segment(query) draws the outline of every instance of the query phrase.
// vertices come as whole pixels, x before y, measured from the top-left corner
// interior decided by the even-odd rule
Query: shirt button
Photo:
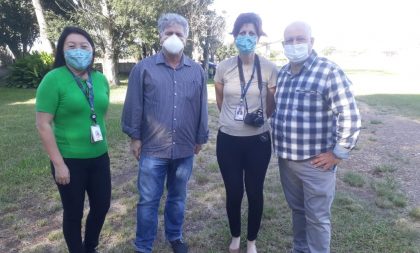
[[[175,105],[174,108],[177,108]]]
[[[173,131],[174,132],[176,132],[175,128]]]
[[[177,83],[177,81],[174,81],[174,83]]]
[[[174,93],[175,97],[177,94],[178,93]]]
[[[175,144],[175,142],[172,143]]]
[[[176,121],[176,118],[174,118],[174,121]]]

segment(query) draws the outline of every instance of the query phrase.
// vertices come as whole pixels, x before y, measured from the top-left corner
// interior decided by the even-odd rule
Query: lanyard
[[[77,84],[80,89],[85,96],[88,102],[90,109],[91,112],[90,117],[94,124],[97,124],[96,118],[97,118],[94,108],[94,98],[93,85],[90,72],[88,74],[88,80],[86,80],[86,86],[88,87],[84,87],[79,77],[76,76],[69,70]]]
[[[247,87],[243,87],[245,86],[244,74],[243,73],[242,62],[239,56],[238,57],[238,68],[240,76],[241,88],[241,98],[240,102],[242,103],[245,98],[245,103],[246,109],[248,112],[248,108],[246,100],[246,93],[249,87],[254,76],[255,71],[257,68],[258,87],[260,91],[260,98],[261,108],[263,108],[262,95],[261,97],[262,83],[262,79],[260,63],[258,55],[255,55],[253,70],[251,77],[246,86]]]
[[[243,101],[245,97],[246,100],[246,94],[254,77],[254,75],[256,68],[256,63],[254,60],[253,70],[250,78],[246,85],[245,84],[245,80],[242,66],[242,62],[239,56],[238,57],[238,67],[240,79],[241,91],[241,104]]]

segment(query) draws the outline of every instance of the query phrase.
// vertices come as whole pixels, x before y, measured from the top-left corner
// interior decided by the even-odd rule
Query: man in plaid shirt
[[[318,57],[317,53],[312,49],[314,40],[311,36],[311,29],[308,24],[301,22],[294,22],[285,29],[283,45],[285,54],[289,61],[279,72],[275,97],[276,101],[276,110],[272,121],[274,146],[278,159],[282,185],[287,202],[292,211],[293,227],[293,252],[308,252],[312,253],[325,252],[330,252],[331,224],[331,206],[335,195],[336,167],[341,160],[348,158],[349,152],[355,145],[360,131],[361,123],[359,112],[351,88],[351,82],[340,68],[332,62],[324,58]]]

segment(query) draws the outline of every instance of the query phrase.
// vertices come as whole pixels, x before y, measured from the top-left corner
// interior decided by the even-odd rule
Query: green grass
[[[395,73],[388,71],[381,70],[377,69],[345,69],[346,74],[350,75],[357,74],[368,74],[372,75],[373,74],[382,76],[385,75],[394,75]]]
[[[383,122],[378,120],[371,120],[370,123],[371,124],[375,125],[382,124],[383,124]]]
[[[363,187],[363,186],[365,183],[364,176],[358,173],[349,171],[344,174],[343,181],[347,183],[351,186],[356,187]]]
[[[0,244],[5,235],[14,242],[16,252],[66,252],[65,245],[61,231],[61,204],[50,171],[49,162],[39,140],[34,121],[34,102],[35,90],[0,88],[0,231],[5,231],[0,237]],[[225,195],[223,183],[215,156],[215,145],[218,113],[214,101],[209,101],[211,134],[210,141],[196,158],[192,180],[190,181],[185,224],[185,237],[191,248],[191,252],[203,253],[216,252],[226,252],[229,239],[229,232],[225,206]],[[396,225],[399,218],[394,212],[378,209],[373,201],[368,201],[337,188],[337,196],[332,208],[333,216],[332,252],[340,253],[357,252],[371,253],[382,252],[418,252],[417,241],[419,237],[415,231]],[[136,186],[137,170],[136,164],[128,149],[128,138],[120,131],[120,119],[126,86],[111,89],[112,103],[109,110],[107,123],[113,181],[112,196],[112,206],[105,223],[101,236],[100,252],[132,252],[131,244],[135,235],[137,192]],[[286,252],[291,246],[291,215],[280,186],[278,168],[273,156],[267,175],[265,185],[265,203],[262,223],[258,241],[259,252]],[[406,201],[405,197],[399,193],[396,182],[376,182],[373,187],[382,201],[389,202],[392,208],[405,205]],[[170,247],[165,242],[162,216],[160,216],[158,233],[154,252],[170,252]],[[243,217],[242,238],[246,237],[247,202],[245,195],[242,209]],[[348,180],[353,184],[360,185],[360,178]],[[35,241],[34,235],[38,244],[26,243]],[[415,218],[418,212],[409,215]],[[359,178],[354,172],[352,177]],[[242,247],[246,245],[243,239]],[[213,89],[211,84],[208,89]]]
[[[414,208],[410,211],[409,215],[411,215],[409,216],[416,220],[420,220],[420,206],[418,206]]]
[[[377,94],[379,95],[374,95],[358,96],[357,99],[366,103],[382,111],[386,110],[391,112],[397,114],[414,118],[420,119],[420,94],[405,94],[399,95],[391,94],[393,95],[381,94]]]
[[[373,182],[372,183],[372,187],[377,194],[376,205],[382,208],[405,207],[407,204],[407,199],[404,194],[400,191],[397,183],[394,178],[388,176],[384,179],[379,179]]]
[[[379,165],[375,167],[374,172],[375,173],[389,173],[393,172],[397,170],[394,166],[390,165]]]

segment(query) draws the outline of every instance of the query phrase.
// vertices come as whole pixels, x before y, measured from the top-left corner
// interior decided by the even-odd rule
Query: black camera
[[[255,127],[259,127],[263,126],[264,122],[263,111],[261,108],[251,113],[247,113],[244,119],[244,123]]]

